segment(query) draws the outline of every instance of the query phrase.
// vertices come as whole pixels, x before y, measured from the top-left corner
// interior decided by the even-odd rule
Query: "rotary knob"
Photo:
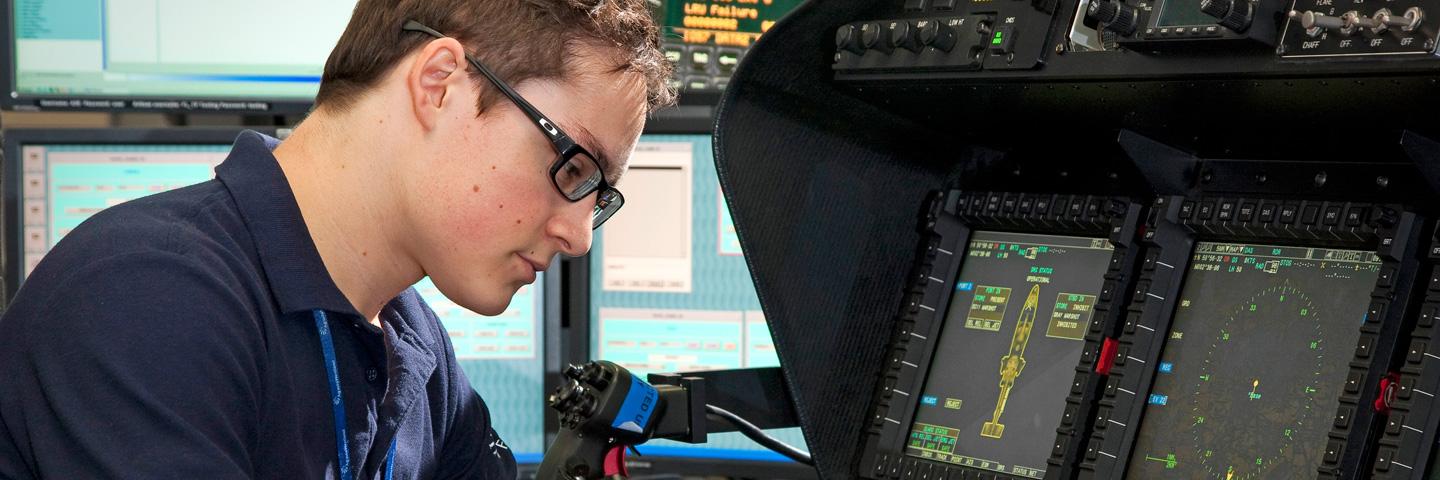
[[[917,29],[913,24],[908,21],[901,21],[892,24],[889,33],[889,41],[892,48],[903,48],[912,52],[918,53],[922,47],[918,36]]]
[[[860,39],[861,45],[864,49],[877,50],[887,54],[892,52],[893,48],[886,39],[887,28],[879,22],[869,22],[861,25],[860,30]]]
[[[1217,19],[1219,25],[1236,32],[1244,32],[1252,24],[1254,8],[1253,4],[1247,0],[1201,0],[1200,7],[1201,11]]]
[[[1123,36],[1128,36],[1134,33],[1137,25],[1136,19],[1137,13],[1135,8],[1117,1],[1107,0],[1092,0],[1087,9],[1087,16],[1104,24],[1105,28]]]
[[[950,52],[954,47],[957,42],[955,28],[938,20],[923,20],[916,23],[920,34],[918,34],[920,42],[924,45],[936,48],[944,52]]]
[[[851,52],[857,55],[864,55],[865,49],[861,43],[861,35],[860,28],[853,25],[844,25],[837,30],[835,41],[837,50],[842,50]]]

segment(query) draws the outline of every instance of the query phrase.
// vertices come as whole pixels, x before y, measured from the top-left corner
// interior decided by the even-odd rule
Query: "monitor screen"
[[[118,105],[89,104],[103,108],[269,110],[268,101],[312,102],[324,64],[349,19],[355,0],[310,0],[299,2],[258,0],[219,10],[214,1],[120,0],[18,0],[10,3],[12,52],[12,94],[21,97],[65,97],[48,107],[83,106],[85,99],[129,99]],[[225,105],[179,102],[188,99],[229,100]]]
[[[20,147],[21,163],[21,182],[20,227],[22,231],[22,278],[30,273],[47,251],[83,221],[102,209],[140,197],[202,182],[214,177],[214,168],[228,156],[230,144],[78,144],[26,144]]]
[[[756,0],[748,2],[733,2],[729,0],[652,0],[662,32],[662,41],[667,57],[676,63],[675,80],[679,87],[687,91],[721,90],[741,58],[753,43],[779,19],[804,0]]]
[[[716,176],[709,135],[645,135],[637,147],[626,174],[617,187],[626,196],[626,206],[597,232],[591,252],[591,348],[595,358],[613,361],[639,374],[778,366],[778,358]],[[659,441],[640,447],[641,454],[651,457],[681,457],[788,462],[785,458],[758,445],[738,433],[711,434],[705,446]],[[805,447],[799,428],[770,431],[788,444]]]
[[[1215,25],[1218,20],[1200,10],[1200,2],[1173,0],[1164,0],[1159,7],[1159,15],[1156,22],[1156,27],[1195,26]]]
[[[982,231],[972,234],[922,391],[916,392],[918,404],[905,449],[907,455],[1028,478],[1043,478],[1093,313],[1113,251],[1108,239]]]
[[[483,316],[468,310],[445,297],[427,277],[414,286],[436,314],[448,333],[459,364],[473,387],[485,401],[491,413],[492,426],[511,449],[519,463],[539,463],[543,455],[545,398],[543,345],[544,279],[543,273],[535,282],[518,290],[505,312],[493,317]]]
[[[1380,267],[1379,257],[1373,252],[1302,247],[1200,242],[1196,247],[1146,405],[1129,468],[1130,478],[1181,478],[1240,479],[1313,477],[1320,463],[1341,394]]]

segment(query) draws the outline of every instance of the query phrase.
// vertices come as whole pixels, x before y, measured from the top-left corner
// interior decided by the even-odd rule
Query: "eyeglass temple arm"
[[[564,139],[567,143],[572,141],[556,124],[548,119],[487,67],[465,52],[465,59],[472,65],[495,86],[510,100],[544,133],[554,141]],[[445,35],[414,20],[407,20],[401,30],[424,33],[436,38],[445,38]]]

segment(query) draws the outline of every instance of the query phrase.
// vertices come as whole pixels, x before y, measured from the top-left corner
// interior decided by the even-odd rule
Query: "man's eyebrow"
[[[599,143],[597,139],[588,129],[581,125],[577,125],[575,130],[577,134],[575,140],[596,156],[596,159],[599,163],[604,176],[608,182],[612,182],[618,174],[615,170],[615,166],[611,159],[613,158],[605,147]]]

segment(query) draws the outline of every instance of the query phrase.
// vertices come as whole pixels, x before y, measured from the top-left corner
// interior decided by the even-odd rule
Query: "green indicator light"
[[[1002,43],[1002,39],[1000,34],[997,33],[992,42],[993,45],[998,45]]]

